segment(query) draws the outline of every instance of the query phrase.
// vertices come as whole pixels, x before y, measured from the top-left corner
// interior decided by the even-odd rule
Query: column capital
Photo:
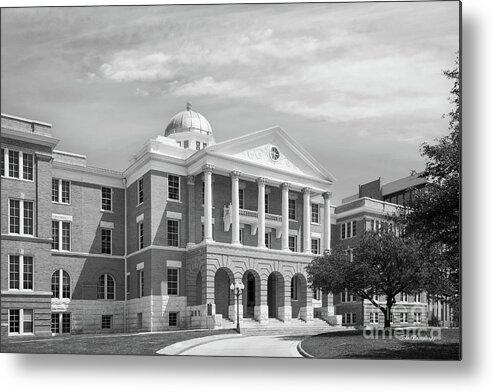
[[[202,171],[204,172],[208,172],[212,173],[212,172],[214,168],[214,166],[210,164],[206,164],[202,166]]]
[[[190,185],[195,185],[195,177],[194,175],[190,175],[188,176],[187,177],[187,184]]]
[[[281,184],[281,188],[284,190],[289,189],[291,185],[290,183],[285,182]]]
[[[230,177],[233,179],[238,179],[241,173],[241,172],[237,170],[234,170],[230,172]]]
[[[310,193],[312,189],[308,187],[306,187],[302,189],[302,193],[305,195],[306,194],[310,194]]]
[[[324,199],[325,200],[329,199],[329,201],[332,197],[332,192],[326,191],[328,192],[324,192],[322,195]]]
[[[266,178],[264,177],[258,177],[260,178],[256,178],[258,179],[256,180],[259,185],[261,184],[265,185],[266,181]]]

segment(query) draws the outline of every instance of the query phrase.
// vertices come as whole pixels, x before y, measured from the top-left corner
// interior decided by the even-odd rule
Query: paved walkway
[[[303,357],[298,351],[297,347],[302,338],[291,336],[253,336],[231,335],[218,335],[202,338],[194,339],[178,343],[167,347],[157,352],[158,354],[169,355],[202,356],[235,356],[258,357]]]

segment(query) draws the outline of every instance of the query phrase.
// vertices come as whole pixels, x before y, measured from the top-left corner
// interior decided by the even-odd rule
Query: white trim
[[[321,239],[322,238],[321,233],[317,232],[311,232],[311,238],[317,239]]]
[[[294,229],[290,229],[289,231],[289,235],[292,236],[298,236],[299,232],[298,230]]]
[[[167,268],[182,268],[182,261],[172,260],[167,260],[166,264],[167,266]]]
[[[52,220],[61,221],[67,221],[71,222],[73,221],[73,217],[70,215],[56,214],[58,213],[52,213]]]
[[[71,205],[72,203],[72,181],[68,179],[64,178],[58,178],[53,177],[52,180],[52,186],[51,190],[52,196],[52,203],[57,204],[67,205]],[[69,186],[69,202],[64,202],[62,201],[62,197],[63,181],[68,182]],[[57,184],[58,190],[58,196],[57,200],[53,200],[53,181],[57,181],[58,185]]]
[[[31,124],[35,124],[52,128],[52,124],[43,122],[36,120],[29,119],[21,117],[3,113],[1,113],[1,117],[3,117],[7,119],[16,120],[29,123]]]
[[[182,213],[170,211],[166,211],[166,217],[171,219],[182,220]]]
[[[201,223],[203,224],[205,220],[204,216],[201,216]],[[215,222],[215,218],[212,218],[212,223],[214,226]]]
[[[67,251],[65,250],[61,251],[53,249],[51,249],[52,254],[50,255],[55,256],[60,256],[81,257],[101,258],[120,259],[123,261],[125,256],[123,255],[118,255],[102,254],[98,253],[98,254],[93,253],[77,252]]]
[[[136,270],[138,271],[144,269],[145,263],[143,262],[141,262],[136,265]]]
[[[141,214],[136,217],[136,223],[139,223],[143,221],[144,219],[144,213]]]
[[[100,188],[100,194],[101,198],[100,211],[107,213],[109,213],[113,212],[113,198],[114,192],[113,188],[114,187],[101,185]],[[111,209],[109,210],[103,209],[103,188],[111,189],[110,190],[110,199]]]
[[[114,222],[101,221],[100,223],[100,227],[102,228],[109,229],[114,229]]]

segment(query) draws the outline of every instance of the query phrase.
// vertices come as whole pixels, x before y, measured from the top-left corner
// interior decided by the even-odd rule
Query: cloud
[[[172,94],[178,96],[197,96],[212,95],[226,97],[238,97],[251,95],[252,92],[249,87],[239,81],[235,80],[217,81],[211,76],[207,76],[201,79],[182,84],[180,84],[176,81],[171,84],[169,91]]]
[[[147,91],[140,88],[136,88],[135,90],[135,94],[138,96],[142,97],[146,97],[150,95],[151,94]]]
[[[99,69],[100,74],[107,79],[118,82],[123,82],[142,81],[146,82],[166,79],[170,79],[175,73],[169,68],[171,57],[161,52],[152,53],[142,56],[139,52],[131,51],[124,51],[116,54],[110,63],[102,64]]]

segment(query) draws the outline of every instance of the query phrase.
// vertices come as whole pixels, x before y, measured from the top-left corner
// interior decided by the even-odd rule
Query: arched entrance
[[[216,307],[216,314],[222,314],[223,318],[229,318],[229,313],[228,308],[230,304],[233,304],[230,291],[230,285],[233,280],[233,276],[232,272],[228,269],[224,268],[219,268],[216,273],[214,279],[214,300]]]
[[[268,276],[267,287],[267,293],[268,315],[269,318],[278,318],[279,316],[278,311],[279,307],[284,307],[284,279],[279,272],[273,272]]]
[[[291,279],[291,301],[292,315],[292,319],[298,319],[302,318],[302,308],[306,309],[307,303],[307,282],[305,277],[301,274],[295,274]]]
[[[196,285],[195,289],[196,293],[195,299],[196,297],[195,304],[196,305],[201,305],[202,303],[202,276],[201,272],[198,272],[196,280]]]
[[[245,272],[243,276],[242,281],[245,287],[243,293],[243,318],[255,318],[255,307],[260,304],[260,279],[257,273],[250,270]]]

